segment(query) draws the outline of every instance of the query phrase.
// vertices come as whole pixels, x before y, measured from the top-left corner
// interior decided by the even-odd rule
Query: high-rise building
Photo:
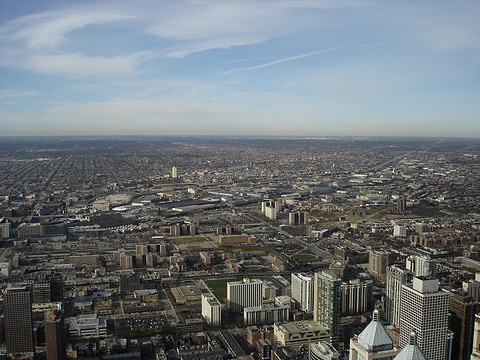
[[[449,328],[453,331],[454,335],[452,347],[452,352],[458,355],[458,360],[469,360],[472,352],[473,338],[473,333],[475,318],[475,314],[480,313],[480,303],[473,301],[472,297],[462,291],[450,297],[449,307],[450,315]]]
[[[244,307],[249,307],[260,306],[262,303],[262,281],[257,279],[248,279],[246,278],[241,281],[227,283],[227,306],[228,310],[235,312],[243,312]]]
[[[405,225],[401,225],[395,224],[393,228],[393,235],[396,237],[406,237],[406,227]]]
[[[178,171],[176,167],[174,167],[176,166],[172,167],[172,178],[177,178],[178,176]]]
[[[400,311],[400,346],[403,347],[409,343],[411,331],[414,331],[417,335],[417,343],[420,348],[427,359],[432,360],[441,360],[448,359],[449,355],[447,351],[447,341],[449,334],[447,327],[449,299],[449,293],[440,289],[438,279],[430,279],[414,277],[412,284],[408,284],[402,285]]]
[[[273,200],[262,201],[262,213],[264,213],[266,217],[267,217],[272,220],[276,220],[276,214],[278,213],[279,209],[279,204],[277,201]]]
[[[480,358],[480,313],[479,313],[475,315],[474,325],[473,338],[472,351],[471,360],[479,360]]]
[[[289,225],[308,224],[308,212],[291,212],[293,213],[289,213]]]
[[[350,315],[354,315],[361,314],[367,311],[369,307],[372,296],[373,288],[373,282],[370,280],[366,280],[362,281],[359,279],[355,279],[347,283],[343,283],[341,287],[342,287],[342,314]]]
[[[475,301],[480,302],[480,273],[476,273],[475,275],[475,279],[472,279],[466,282],[463,282],[463,290],[469,294],[473,299]]]
[[[296,307],[303,311],[309,312],[313,312],[314,300],[314,277],[303,273],[292,273],[291,276],[291,296],[294,301],[299,305]]]
[[[385,251],[369,251],[369,270],[377,277],[382,280],[385,280],[387,267],[388,267],[388,253]]]
[[[47,360],[67,360],[66,351],[66,344],[67,344],[65,335],[66,331],[64,322],[63,317],[63,313],[56,313],[55,311],[51,311],[46,314],[45,329],[45,333],[47,353]]]
[[[407,284],[412,282],[413,276],[412,272],[408,270],[400,264],[394,264],[389,267],[387,271],[385,295],[385,312],[386,320],[396,327],[400,327],[400,306],[402,285]]]
[[[23,285],[9,285],[4,293],[4,311],[5,319],[6,341],[6,349],[8,354],[17,353],[33,353],[34,349],[32,321],[32,295],[30,287]]]
[[[383,325],[381,323],[379,313],[376,309],[373,313],[372,321],[367,326],[356,338],[351,338],[350,345],[349,360],[371,360],[375,359],[390,360],[394,358],[398,353],[398,349],[394,347],[394,344],[392,339]]]
[[[436,277],[437,271],[436,272],[437,261],[426,256],[411,255],[407,258],[406,265],[408,270],[412,271],[415,277],[424,277],[432,279]]]
[[[419,347],[416,342],[416,333],[412,332],[410,336],[410,340],[408,344],[395,356],[394,360],[427,360]]]
[[[207,294],[202,294],[202,315],[207,323],[215,325],[221,325],[221,304],[215,296]]]
[[[340,343],[340,321],[342,309],[342,292],[341,288],[342,282],[335,274],[329,271],[324,271],[315,274],[314,295],[314,320],[319,322],[319,324],[329,329],[330,331],[330,343],[337,349],[339,349]]]

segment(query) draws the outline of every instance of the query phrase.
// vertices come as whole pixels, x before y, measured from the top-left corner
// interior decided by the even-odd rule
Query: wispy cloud
[[[19,18],[9,23],[0,30],[0,36],[4,41],[13,42],[24,41],[27,47],[34,50],[40,50],[44,49],[52,51],[56,50],[59,45],[67,41],[66,35],[70,32],[76,29],[80,29],[93,24],[101,24],[119,20],[129,19],[133,16],[119,14],[97,13],[86,12],[82,13],[46,12],[45,13],[27,16]]]
[[[221,75],[227,75],[235,72],[255,70],[264,68],[276,65],[282,63],[296,60],[316,55],[329,53],[340,49],[338,47],[329,49],[313,52],[290,57],[277,60],[267,63],[259,65],[247,67],[238,68],[222,72]]]

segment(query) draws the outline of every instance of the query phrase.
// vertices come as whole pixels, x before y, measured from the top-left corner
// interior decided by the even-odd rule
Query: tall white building
[[[174,167],[176,166],[172,167],[172,178],[177,178],[178,176],[178,171],[176,167]]]
[[[412,282],[413,276],[412,272],[408,270],[400,264],[394,264],[389,267],[387,271],[385,295],[385,312],[386,320],[390,322],[393,326],[398,327],[400,326],[400,306],[402,285],[407,284]]]
[[[291,274],[291,296],[295,301],[298,305],[298,308],[303,311],[309,312],[313,312],[314,300],[314,277],[308,275],[304,273]]]
[[[406,226],[404,225],[399,225],[395,224],[393,228],[393,235],[396,237],[406,237]]]
[[[221,325],[221,305],[217,298],[210,294],[202,294],[202,315],[207,323],[215,325]]]
[[[463,282],[463,290],[469,294],[473,299],[474,301],[479,302],[480,302],[480,273],[476,273],[475,275],[475,279],[472,279],[467,282]]]
[[[361,281],[360,279],[356,279],[347,283],[343,283],[341,287],[342,289],[342,314],[350,315],[354,315],[361,314],[367,311],[370,304],[370,300],[372,296],[373,288],[373,282],[370,280]]]
[[[276,214],[278,213],[279,209],[279,204],[277,201],[273,200],[262,201],[262,213],[264,213],[266,217],[267,217],[272,220],[276,220]]]
[[[254,307],[262,305],[262,281],[257,279],[248,279],[246,278],[241,281],[227,283],[227,306],[228,310],[235,312],[243,312],[244,307]]]
[[[400,346],[404,347],[409,343],[411,332],[415,332],[417,336],[417,344],[427,359],[432,360],[443,360],[449,358],[447,347],[448,334],[447,329],[447,324],[449,309],[449,302],[450,294],[440,289],[438,279],[430,279],[413,277],[413,284],[408,284],[402,285],[401,295],[400,322]]]
[[[415,277],[435,278],[437,273],[436,269],[437,261],[426,256],[411,255],[407,259],[406,264],[408,270],[412,271]]]

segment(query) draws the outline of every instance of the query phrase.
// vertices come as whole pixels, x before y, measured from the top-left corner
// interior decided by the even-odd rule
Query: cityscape
[[[480,360],[480,1],[282,0],[76,0],[0,0],[0,360]]]
[[[2,308],[0,357],[19,359],[413,359],[476,359],[480,357],[480,143],[477,139],[330,137],[126,137],[1,137],[0,215]]]

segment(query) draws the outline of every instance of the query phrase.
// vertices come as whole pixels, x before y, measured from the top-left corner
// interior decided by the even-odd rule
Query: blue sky
[[[277,0],[273,1],[155,0],[116,1],[80,0],[65,1],[2,0],[0,6],[0,135],[188,135],[431,136],[480,137],[480,1],[367,1]]]

